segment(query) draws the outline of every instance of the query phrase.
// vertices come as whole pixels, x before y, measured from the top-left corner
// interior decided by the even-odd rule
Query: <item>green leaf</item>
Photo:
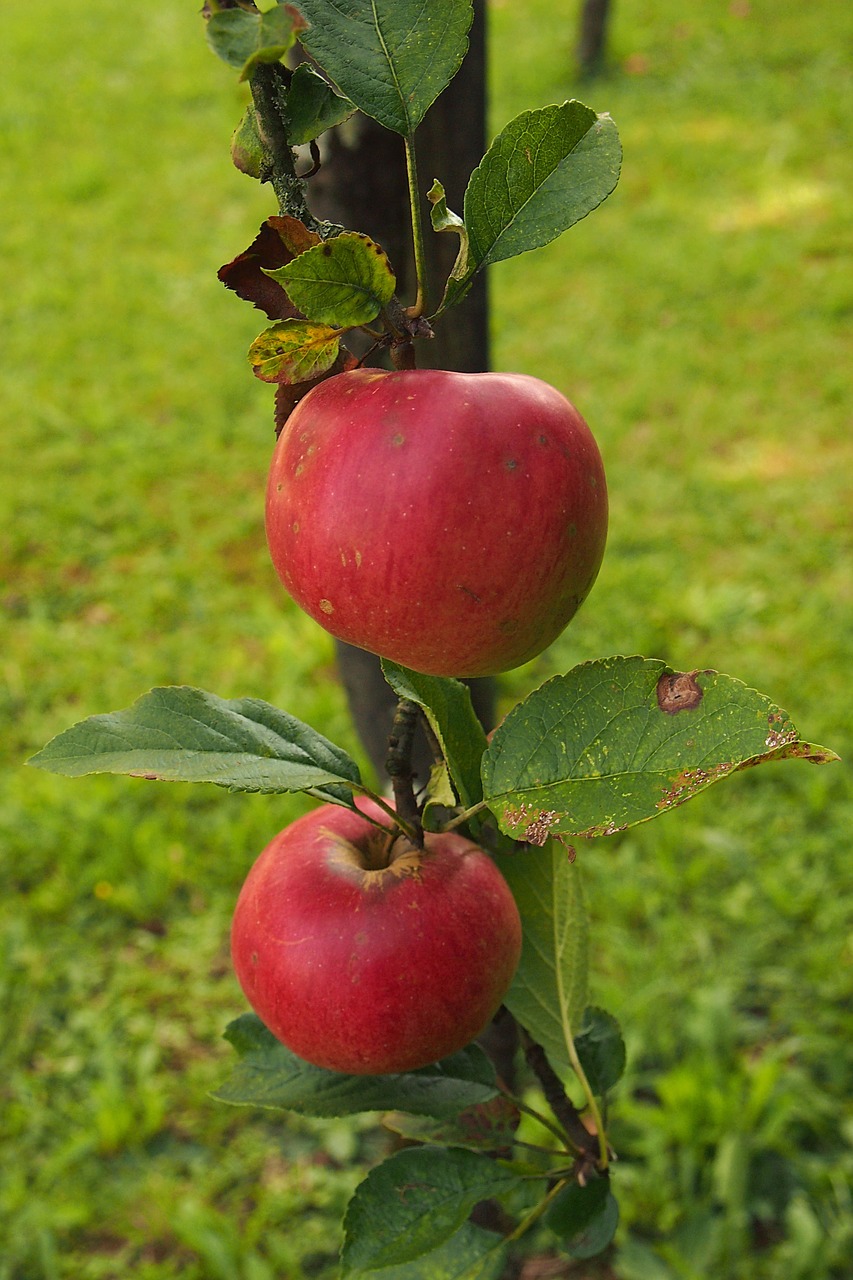
[[[411,1262],[358,1272],[359,1276],[370,1277],[370,1280],[499,1280],[503,1274],[506,1257],[506,1246],[502,1237],[466,1221],[455,1233],[435,1248]]]
[[[574,1182],[559,1192],[544,1215],[544,1224],[560,1238],[563,1249],[574,1259],[588,1259],[601,1253],[612,1242],[619,1220],[618,1205],[610,1190],[608,1178],[597,1178],[582,1186]]]
[[[434,231],[441,233],[450,232],[458,235],[460,243],[458,254],[449,276],[439,311],[443,310],[450,295],[457,303],[467,291],[476,267],[471,258],[468,232],[462,219],[448,208],[444,188],[436,179],[426,195],[431,205],[431,223]]]
[[[590,108],[575,100],[520,114],[498,135],[471,176],[464,200],[464,222],[469,238],[468,267],[448,282],[448,301],[458,301],[467,288],[473,274],[485,266],[547,244],[592,211],[610,194],[618,180],[621,162],[621,149],[616,128],[608,115],[598,115]]]
[[[448,1120],[438,1121],[433,1118],[394,1113],[382,1117],[384,1125],[408,1140],[460,1147],[487,1152],[493,1152],[512,1146],[521,1115],[514,1103],[504,1095],[498,1095],[489,1101],[470,1107]]]
[[[422,708],[439,743],[461,805],[468,809],[482,799],[482,785],[480,777],[481,760],[487,745],[486,735],[474,711],[468,687],[459,680],[424,675],[408,669],[387,659],[382,659],[382,668],[385,678],[398,697],[409,699]]]
[[[442,762],[434,764],[430,767],[430,777],[426,789],[421,817],[424,830],[428,832],[437,832],[443,830],[450,815],[457,807],[457,799],[446,764]]]
[[[299,34],[304,28],[304,21],[296,8],[288,4],[280,4],[263,13],[253,13],[238,8],[222,10],[211,16],[206,27],[206,38],[214,52],[226,63],[241,70],[240,80],[248,79],[256,66],[262,62],[278,62],[293,47]]]
[[[353,103],[340,95],[307,63],[300,63],[294,70],[287,93],[288,135],[291,145],[296,146],[308,143],[330,128],[337,126],[352,115],[356,109]]]
[[[306,318],[320,324],[334,325],[341,328],[363,325],[373,320],[392,297],[397,284],[388,259],[379,245],[361,233],[345,232],[303,252],[284,266],[266,273],[285,288],[292,302]]]
[[[254,1014],[245,1014],[230,1024],[224,1034],[241,1058],[228,1080],[212,1095],[226,1103],[286,1110],[319,1117],[335,1117],[367,1111],[394,1109],[443,1120],[497,1095],[494,1067],[476,1043],[436,1064],[412,1072],[379,1076],[349,1075],[326,1070],[303,1061],[281,1044]]]
[[[575,1046],[582,1068],[594,1093],[602,1096],[619,1081],[624,1071],[626,1060],[626,1049],[618,1022],[612,1015],[597,1007],[588,1007],[584,1013],[582,1026],[575,1037]]]
[[[347,0],[300,0],[299,6],[311,24],[301,39],[321,68],[345,96],[382,125],[404,136],[411,134],[459,68],[467,50],[467,36],[473,13],[469,0]]]
[[[304,723],[254,697],[228,701],[194,688],[178,686],[152,689],[128,709],[85,719],[52,739],[29,763],[53,773],[74,777],[99,772],[127,774],[152,780],[210,782],[237,791],[276,793],[315,790],[339,802],[354,803],[347,785],[361,782],[358,767],[349,755]]]
[[[266,382],[293,384],[314,378],[331,368],[339,354],[341,330],[296,319],[287,319],[273,325],[257,337],[250,347],[248,355],[253,371],[258,378]]]
[[[568,852],[557,840],[548,841],[543,849],[522,850],[509,855],[496,856],[496,863],[506,878],[518,904],[524,930],[520,963],[504,1003],[513,1015],[545,1050],[552,1067],[566,1079],[572,1071],[569,1049],[575,1027],[580,1026],[587,999],[589,929],[579,869],[572,863]]]
[[[249,176],[259,179],[263,168],[264,154],[264,147],[258,131],[256,114],[253,107],[249,105],[231,139],[231,150],[232,160],[236,168]]]
[[[427,198],[431,205],[431,225],[436,232],[451,231],[458,235],[465,245],[467,245],[467,233],[462,219],[447,207],[445,189],[439,180],[435,179],[431,188],[427,193]]]
[[[341,1255],[343,1276],[409,1262],[428,1253],[459,1230],[473,1208],[481,1200],[515,1190],[522,1184],[517,1174],[490,1157],[459,1148],[421,1147],[399,1151],[370,1172],[351,1198],[344,1220],[345,1240]]]
[[[613,657],[588,662],[552,679],[515,707],[495,732],[483,759],[484,796],[503,830],[515,838],[540,843],[549,833],[590,837],[607,835],[660,815],[737,770],[767,761],[798,757],[820,764],[839,758],[832,751],[803,742],[787,714],[765,697],[734,678],[714,672],[676,673],[659,659]]]

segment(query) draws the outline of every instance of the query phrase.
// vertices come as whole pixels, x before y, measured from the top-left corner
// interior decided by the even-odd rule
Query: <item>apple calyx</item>
[[[405,834],[394,831],[383,832],[377,829],[359,845],[332,831],[323,832],[331,841],[328,860],[330,865],[350,873],[366,887],[380,887],[390,878],[418,877],[425,852],[412,843]]]

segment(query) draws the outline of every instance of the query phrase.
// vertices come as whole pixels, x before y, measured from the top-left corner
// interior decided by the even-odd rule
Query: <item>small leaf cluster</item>
[[[227,1104],[289,1110],[308,1116],[335,1117],[366,1111],[381,1111],[384,1125],[411,1144],[389,1156],[359,1185],[346,1211],[341,1259],[344,1277],[417,1263],[411,1274],[500,1274],[508,1244],[542,1221],[556,1246],[576,1259],[593,1256],[610,1244],[619,1219],[606,1172],[578,1183],[576,1152],[569,1136],[547,1117],[539,1117],[554,1132],[552,1147],[535,1146],[522,1137],[522,1113],[531,1110],[523,1100],[514,1098],[498,1079],[491,1061],[476,1044],[436,1064],[409,1073],[381,1077],[345,1076],[306,1064],[279,1043],[252,1013],[233,1021],[225,1033],[240,1057],[229,1078],[213,1095]],[[592,1085],[602,1095],[618,1080],[624,1065],[624,1045],[614,1020],[600,1010],[590,1009],[575,1045],[586,1059]],[[473,1207],[487,1198],[505,1206],[510,1228],[504,1234],[468,1222]]]
[[[465,297],[478,273],[490,265],[544,245],[595,209],[614,190],[620,171],[621,149],[614,121],[575,100],[520,114],[496,137],[469,180],[461,216],[448,209],[442,181],[435,178],[427,194],[433,230],[457,235],[460,247],[438,305],[425,320],[423,297],[407,308],[396,298],[396,273],[381,248],[367,236],[317,223],[306,208],[304,182],[296,178],[292,149],[309,143],[318,165],[317,137],[359,110],[412,144],[414,133],[430,106],[456,73],[464,57],[473,13],[470,0],[355,0],[343,7],[324,0],[302,0],[298,7],[288,4],[222,10],[210,16],[206,35],[214,51],[251,83],[255,100],[235,133],[231,153],[239,169],[263,181],[272,179],[276,164],[291,168],[293,181],[278,186],[281,213],[314,234],[314,241],[281,267],[257,257],[258,273],[266,272],[283,288],[280,301],[288,313],[268,315],[277,322],[252,343],[249,356],[254,373],[263,380],[302,388],[347,366],[343,340],[353,329],[365,329],[372,343],[396,348],[430,334],[436,318]],[[289,68],[281,62],[298,41],[311,60]],[[239,293],[258,305],[259,279],[247,286],[245,276]],[[263,93],[262,76],[277,75],[275,94]],[[412,192],[415,224],[424,193]],[[414,226],[416,258],[420,228]]]

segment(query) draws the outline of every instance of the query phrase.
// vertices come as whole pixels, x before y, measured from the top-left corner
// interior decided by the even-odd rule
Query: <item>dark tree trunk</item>
[[[332,135],[329,154],[309,187],[309,200],[314,213],[371,236],[385,248],[397,275],[399,296],[405,305],[414,301],[416,290],[403,139],[359,114]],[[465,188],[486,147],[486,0],[475,0],[469,51],[458,74],[428,113],[416,136],[418,169],[425,215],[429,215],[425,194],[436,177],[443,183],[449,207],[461,214]],[[338,665],[357,732],[380,778],[384,776],[384,765],[397,699],[383,677],[377,657],[362,650],[337,642]],[[490,366],[487,285],[482,272],[464,301],[441,318],[434,339],[418,342],[418,365],[479,373]],[[436,307],[458,249],[458,238],[450,233],[434,234],[427,223],[428,311]],[[505,1012],[479,1037],[503,1079],[513,1085],[517,1036],[514,1020]],[[475,711],[487,731],[495,723],[495,687],[491,678],[468,681]],[[419,732],[412,757],[417,786],[427,784],[432,757],[425,734]],[[498,1228],[490,1208],[481,1224]]]
[[[607,25],[610,8],[610,0],[583,0],[581,12],[580,27],[577,56],[582,77],[593,77],[603,68],[605,54]]]
[[[341,129],[335,130],[321,169],[309,184],[309,200],[314,213],[370,235],[387,251],[398,278],[398,292],[404,304],[412,302],[416,293],[403,139],[359,114]],[[469,53],[456,77],[430,110],[417,133],[417,155],[425,218],[429,207],[424,193],[437,177],[445,188],[449,207],[460,212],[469,175],[482,157],[486,144],[485,41],[485,0],[476,0]],[[345,644],[338,644],[338,664],[356,727],[377,773],[381,776],[396,699],[382,676],[377,658]],[[464,302],[442,317],[434,339],[418,343],[418,365],[470,372],[484,371],[490,367],[486,281],[482,273]],[[438,305],[443,284],[455,260],[459,239],[453,234],[433,234],[427,221],[428,294],[431,307]],[[475,680],[470,683],[475,709],[487,729],[494,726],[494,693],[492,680]],[[419,785],[428,781],[431,758],[424,736],[416,743],[415,764]]]

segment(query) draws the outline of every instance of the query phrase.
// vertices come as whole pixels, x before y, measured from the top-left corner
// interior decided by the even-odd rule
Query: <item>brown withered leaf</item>
[[[261,226],[258,234],[248,249],[218,271],[219,280],[243,299],[250,302],[274,321],[298,317],[302,314],[294,307],[283,286],[266,275],[263,269],[276,269],[290,262],[302,252],[320,242],[320,237],[297,219],[287,215],[275,215],[267,219]]]

